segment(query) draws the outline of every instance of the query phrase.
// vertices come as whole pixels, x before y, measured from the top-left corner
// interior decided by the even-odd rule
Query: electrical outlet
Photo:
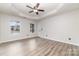
[[[41,31],[43,31],[43,28],[41,28]]]
[[[29,36],[29,34],[26,35]]]
[[[45,36],[48,37],[48,35]]]
[[[71,38],[68,38],[68,40],[71,40]]]

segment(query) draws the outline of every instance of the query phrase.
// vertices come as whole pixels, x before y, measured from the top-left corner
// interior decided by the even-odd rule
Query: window
[[[31,23],[30,26],[30,32],[34,33],[35,29],[34,28],[34,24]]]
[[[20,22],[18,21],[11,21],[10,24],[10,29],[12,33],[15,33],[20,32]]]

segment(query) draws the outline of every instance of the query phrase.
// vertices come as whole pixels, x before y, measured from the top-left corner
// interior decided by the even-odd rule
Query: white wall
[[[38,25],[38,35],[41,37],[46,38],[53,40],[59,41],[72,44],[79,45],[79,10],[76,10],[74,11],[62,14],[52,17],[46,19],[39,22]],[[68,39],[69,37],[72,38],[70,41]],[[43,31],[41,31],[41,28],[43,28]],[[47,37],[46,36],[47,34]]]
[[[0,24],[0,41],[1,39],[1,23]],[[1,19],[0,21],[1,22]]]
[[[0,43],[8,41],[16,40],[30,37],[37,36],[37,35],[41,37],[46,38],[53,40],[59,41],[67,43],[76,44],[74,45],[79,45],[79,10],[75,10],[77,11],[74,11],[58,15],[59,16],[50,17],[41,21],[36,22],[34,21],[29,20],[18,17],[11,16],[2,14],[0,14]],[[10,32],[10,28],[9,23],[10,21],[14,21],[12,20],[17,20],[21,22],[21,32],[17,34],[13,34]],[[35,26],[35,30],[36,32],[32,34],[33,33],[30,33],[29,29],[30,25],[28,24],[33,23],[37,26]],[[69,37],[73,39],[69,41],[68,39]],[[42,32],[41,29],[41,28],[43,28]]]
[[[32,34],[33,33],[30,33],[29,29],[30,31],[30,23],[34,23],[36,28],[36,23],[33,21],[32,21],[18,17],[16,17],[8,15],[0,14],[0,43],[8,41],[16,40],[21,39],[32,37],[36,35],[36,32]],[[10,28],[10,23],[9,22],[12,21],[20,21],[21,23],[21,29],[20,33],[16,33],[16,34],[11,33]],[[35,28],[35,30],[36,30],[36,29]]]

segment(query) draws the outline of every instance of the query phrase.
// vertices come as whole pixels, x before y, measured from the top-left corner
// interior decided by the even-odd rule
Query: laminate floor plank
[[[26,39],[20,40],[9,42],[4,43],[0,44],[0,56],[79,56],[79,46],[77,46],[70,44],[60,42],[52,40],[49,40],[41,38],[37,37],[39,38],[36,38]]]

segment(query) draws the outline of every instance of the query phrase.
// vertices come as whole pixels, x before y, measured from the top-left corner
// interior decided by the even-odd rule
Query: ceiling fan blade
[[[26,7],[33,9],[33,8],[28,5]]]
[[[34,5],[34,9],[37,9],[39,7],[40,3],[37,3],[35,7]]]
[[[37,15],[40,13],[36,12],[36,16]]]
[[[38,11],[40,11],[44,12],[46,10],[38,9]]]
[[[29,11],[29,13],[32,13],[34,11]]]

